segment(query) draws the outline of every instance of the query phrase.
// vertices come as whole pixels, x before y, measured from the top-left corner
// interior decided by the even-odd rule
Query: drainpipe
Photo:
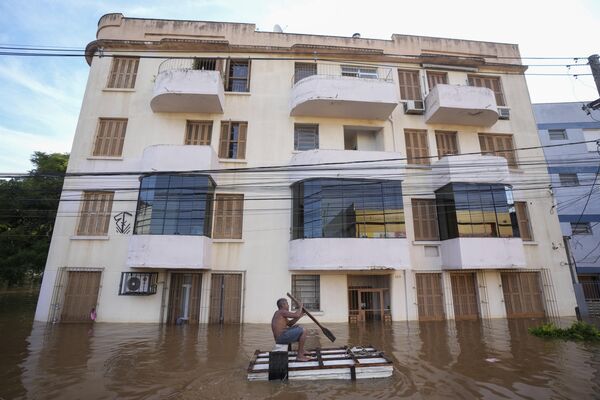
[[[389,123],[390,121],[392,132],[393,150],[395,152],[396,152],[396,148],[395,133],[393,120],[391,116],[389,117],[388,118]]]

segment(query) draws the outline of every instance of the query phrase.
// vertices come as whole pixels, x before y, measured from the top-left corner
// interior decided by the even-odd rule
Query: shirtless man
[[[289,344],[298,341],[298,350],[296,358],[299,361],[309,361],[309,359],[304,351],[304,344],[306,339],[307,333],[303,327],[294,325],[303,315],[303,305],[298,303],[298,310],[295,312],[289,312],[289,304],[285,298],[282,298],[277,301],[278,310],[274,314],[272,320],[272,328],[274,339],[277,344]]]

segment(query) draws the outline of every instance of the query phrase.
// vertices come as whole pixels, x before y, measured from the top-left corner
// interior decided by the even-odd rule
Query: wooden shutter
[[[101,271],[68,271],[68,280],[61,315],[61,322],[83,322],[90,321],[90,315],[91,309],[96,307],[101,275]]]
[[[447,84],[447,73],[443,72],[437,72],[427,71],[427,76],[428,86],[430,91],[438,84]]]
[[[507,160],[509,167],[517,168],[517,164],[512,135],[497,135],[480,133],[479,136],[480,145],[482,154],[489,154],[503,157]]]
[[[127,125],[127,119],[107,119],[103,118],[99,119],[92,156],[119,157],[122,155],[124,141]]]
[[[211,274],[211,286],[209,318],[209,323],[241,323],[241,304],[242,282],[242,274]]]
[[[422,100],[422,95],[420,81],[419,70],[398,70],[400,91],[402,100]]]
[[[458,154],[457,134],[456,132],[452,132],[436,131],[436,142],[438,154],[438,160],[448,154]]]
[[[250,85],[251,67],[251,60],[248,60],[247,63],[247,68],[246,87],[246,92],[250,92]]]
[[[532,317],[532,318],[545,316],[539,272],[503,272],[501,275],[505,306],[508,318]]]
[[[169,291],[169,301],[167,319],[167,324],[176,324],[179,314],[181,306],[182,298],[182,286],[183,282],[184,274],[178,273],[172,273],[171,275]]]
[[[455,317],[456,320],[479,319],[479,310],[476,290],[475,277],[474,273],[452,273],[451,278],[452,292]]]
[[[192,284],[190,296],[189,313],[189,319],[188,323],[193,324],[198,324],[200,316],[200,308],[201,294],[202,274],[198,273],[194,273],[192,276]]]
[[[77,235],[88,236],[106,235],[108,232],[114,192],[84,192],[83,196]]]
[[[501,83],[500,77],[493,77],[475,76],[469,75],[468,77],[469,85],[479,87],[484,87],[492,90],[495,94],[496,102],[498,106],[506,106]]]
[[[187,121],[185,143],[187,145],[210,145],[211,140],[212,128],[212,121]]]
[[[107,88],[124,88],[129,89],[134,88],[139,64],[139,58],[114,57],[111,67],[111,70],[107,84]]]
[[[216,199],[214,225],[214,232],[213,237],[216,239],[242,239],[243,217],[243,194],[217,194]]]
[[[522,240],[527,241],[532,241],[533,237],[528,212],[527,206],[527,202],[515,202],[515,206],[520,235]]]
[[[436,320],[441,320],[445,319],[443,299],[443,294],[440,273],[417,273],[416,277],[417,299],[419,315],[419,320],[423,321]]]
[[[404,129],[408,162],[410,164],[419,164],[428,165],[430,164],[428,143],[426,130],[418,130]]]
[[[241,122],[237,124],[239,124],[238,139],[237,148],[237,152],[235,156],[236,159],[245,159],[247,136],[247,123],[243,122]]]
[[[415,240],[439,240],[439,233],[437,217],[436,204],[435,199],[411,199],[413,218],[413,223],[415,234]]]
[[[228,158],[229,142],[230,131],[231,123],[229,122],[221,122],[221,129],[219,149],[219,158]]]

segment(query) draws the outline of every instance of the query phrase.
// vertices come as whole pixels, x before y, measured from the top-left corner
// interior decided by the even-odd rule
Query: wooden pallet
[[[296,361],[296,351],[288,352],[288,360],[287,379],[294,380],[345,379],[349,380],[375,378],[383,378],[391,376],[393,372],[393,363],[381,352],[371,346],[361,348],[350,348],[346,347],[317,349],[308,351],[313,359],[305,362]],[[248,368],[248,381],[264,381],[269,379],[269,358],[270,352],[256,350]]]

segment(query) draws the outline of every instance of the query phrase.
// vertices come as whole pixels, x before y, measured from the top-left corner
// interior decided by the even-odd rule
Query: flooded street
[[[236,325],[168,326],[141,324],[77,324],[49,325],[32,322],[36,293],[0,294],[0,399],[28,398],[35,399],[208,399],[212,398],[235,399],[278,398],[282,399],[443,398],[482,398],[583,399],[600,398],[600,344],[592,344],[544,340],[528,335],[527,328],[541,322],[533,320],[497,320],[478,322],[445,322],[376,324],[368,325],[326,324],[338,336],[335,345],[372,345],[385,352],[396,364],[392,378],[359,381],[251,382],[246,381],[246,369],[255,349],[269,350],[273,343],[269,325],[259,324]],[[312,325],[305,324],[315,332],[307,341],[308,348],[331,345]]]

